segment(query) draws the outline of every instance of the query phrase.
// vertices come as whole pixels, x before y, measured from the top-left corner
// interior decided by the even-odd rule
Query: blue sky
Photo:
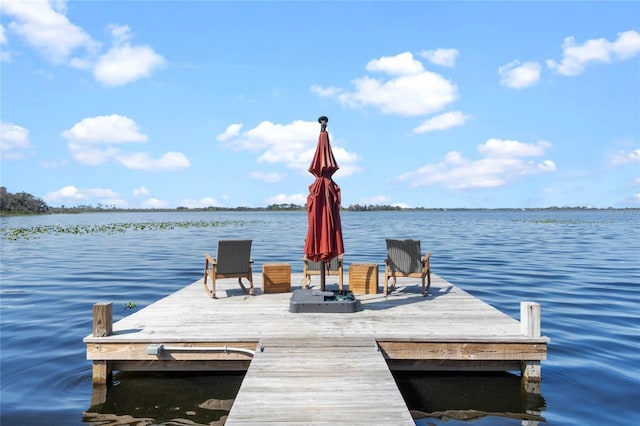
[[[318,116],[327,115],[330,138],[340,170],[333,177],[342,189],[342,204],[385,204],[409,207],[478,208],[573,206],[608,207],[640,207],[640,2],[345,2],[89,1],[3,0],[0,12],[1,183],[10,192],[29,192],[53,206],[90,204],[134,208],[144,207],[263,206],[275,203],[304,204],[313,176],[307,171],[319,134]]]

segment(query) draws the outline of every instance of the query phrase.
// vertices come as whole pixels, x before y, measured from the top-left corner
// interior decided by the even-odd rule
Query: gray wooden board
[[[266,338],[260,341],[260,348],[251,363],[226,421],[226,425],[289,424],[341,424],[414,425],[413,420],[381,353],[373,339],[330,339],[326,341],[313,339],[280,339]]]

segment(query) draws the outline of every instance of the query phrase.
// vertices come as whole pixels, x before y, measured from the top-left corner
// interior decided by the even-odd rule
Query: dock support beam
[[[110,302],[101,302],[93,305],[93,337],[105,337],[112,334],[113,316],[113,304]],[[105,360],[94,360],[93,363],[92,380],[94,385],[106,385],[109,380],[110,380],[112,371],[110,362]]]
[[[529,337],[541,337],[541,311],[539,303],[529,302],[521,302],[520,313],[521,333]],[[540,361],[531,361],[525,360],[521,362],[521,375],[525,388],[532,393],[540,393],[540,388],[539,384],[541,380],[541,366]],[[534,392],[537,388],[538,392]]]

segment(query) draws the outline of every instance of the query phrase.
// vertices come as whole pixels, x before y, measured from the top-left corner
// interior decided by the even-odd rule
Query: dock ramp
[[[328,424],[406,425],[415,424],[374,338],[325,338],[269,338],[261,340],[225,424],[230,426],[237,425]]]

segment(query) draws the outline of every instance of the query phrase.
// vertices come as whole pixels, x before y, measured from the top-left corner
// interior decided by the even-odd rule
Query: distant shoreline
[[[11,214],[2,212],[0,216],[6,217],[11,216],[21,216],[67,214],[96,213],[159,213],[178,212],[182,213],[207,212],[306,212],[305,206],[281,207],[272,206],[266,207],[228,207],[188,208],[184,207],[176,208],[96,208],[83,206],[83,207],[62,208],[52,207],[47,212],[37,213],[15,213]],[[587,207],[550,207],[528,208],[470,208],[466,207],[450,208],[428,208],[424,207],[410,208],[403,208],[391,206],[351,206],[342,208],[341,212],[382,212],[386,211],[399,212],[427,212],[464,211],[638,211],[640,207],[603,208]]]

